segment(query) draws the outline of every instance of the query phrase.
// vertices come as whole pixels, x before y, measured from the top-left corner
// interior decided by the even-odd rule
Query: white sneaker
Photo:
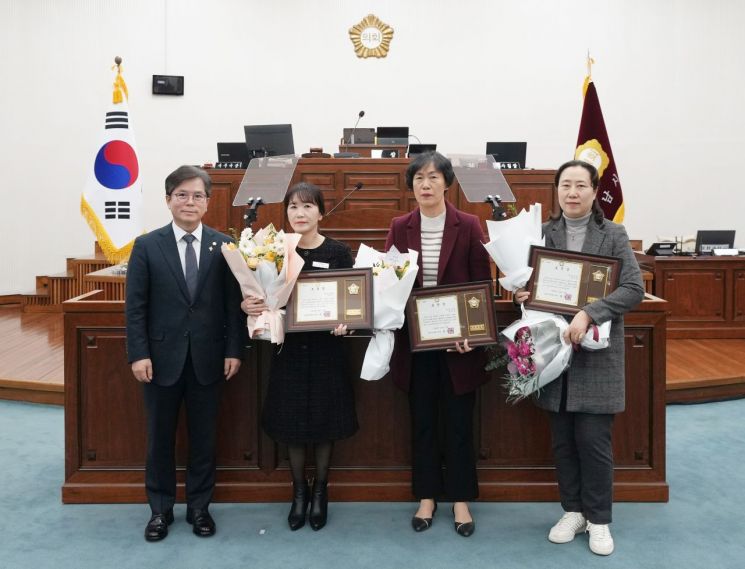
[[[559,544],[567,543],[573,540],[576,535],[584,531],[588,525],[585,518],[582,513],[576,512],[566,512],[560,519],[551,529],[548,536],[549,541]]]
[[[588,522],[586,531],[589,533],[589,546],[591,551],[596,554],[605,556],[614,552],[614,542],[607,524],[595,524]]]

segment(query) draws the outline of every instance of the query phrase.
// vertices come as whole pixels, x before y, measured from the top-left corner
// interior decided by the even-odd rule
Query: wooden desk
[[[745,257],[685,256],[656,257],[636,253],[641,268],[654,273],[654,295],[669,301],[667,320],[668,337],[672,339],[745,338]]]
[[[141,386],[134,380],[126,360],[124,303],[106,301],[99,290],[64,303],[65,365],[65,480],[61,494],[64,503],[144,502],[145,418]],[[665,477],[665,322],[666,302],[650,297],[625,318],[627,410],[618,416],[614,425],[615,499],[622,501],[668,501],[668,488]],[[267,383],[272,346],[266,342],[257,342],[247,351],[239,374],[225,385],[219,414],[216,501],[241,502],[287,501],[291,495],[291,480],[285,446],[275,444],[260,428],[260,410]],[[548,422],[545,413],[526,401],[514,406],[506,403],[501,370],[478,392],[475,416],[475,447],[477,451],[481,501],[558,501]],[[354,381],[360,430],[353,438],[336,443],[328,487],[331,501],[410,501],[410,423],[407,398],[387,377],[377,382]],[[350,338],[345,354],[351,375],[358,375],[367,342],[360,338]],[[178,501],[183,501],[183,469],[186,459],[186,434],[182,419],[177,439]],[[519,316],[512,302],[497,301],[498,324],[503,328]]]
[[[322,232],[334,238],[346,241],[355,249],[361,240],[373,247],[382,247],[392,218],[412,210],[417,206],[412,192],[406,188],[405,172],[409,159],[338,159],[304,158],[299,160],[291,185],[303,181],[318,185],[322,189],[327,212],[341,204],[332,214],[325,216],[321,223]],[[245,171],[209,169],[213,185],[208,213],[203,218],[204,223],[222,232],[229,232],[230,228],[243,229],[243,208],[231,206]],[[517,199],[517,211],[537,202],[542,203],[544,222],[554,207],[553,170],[516,170],[503,172]],[[471,203],[466,200],[456,180],[446,195],[448,200],[460,209],[484,219],[483,229],[486,233],[485,220],[491,219],[491,207],[484,203]],[[268,204],[259,207],[256,227],[262,227],[271,222],[278,228],[290,230],[282,204]],[[350,193],[358,182],[364,183],[360,190]]]
[[[84,282],[89,283],[91,288],[103,291],[103,299],[108,300],[123,300],[125,297],[125,291],[126,273],[122,273],[121,268],[117,265],[112,266],[88,273],[83,278]]]
[[[339,152],[357,152],[361,158],[371,158],[373,151],[391,150],[396,152],[396,156],[400,158],[405,158],[406,156],[408,145],[398,145],[390,144],[386,145],[378,144],[339,144]]]

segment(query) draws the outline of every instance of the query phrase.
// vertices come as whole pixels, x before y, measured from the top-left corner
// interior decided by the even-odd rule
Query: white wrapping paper
[[[391,266],[378,270],[374,270],[373,279],[374,309],[374,332],[367,349],[360,374],[361,378],[367,380],[379,380],[390,370],[390,361],[394,346],[394,336],[393,331],[402,327],[405,319],[404,312],[407,301],[415,282],[418,269],[418,252],[410,249],[407,254],[400,253],[394,246],[386,254],[362,244],[359,250],[353,267],[358,268],[374,267],[382,261]],[[410,264],[400,280],[392,266],[402,266],[407,259]]]
[[[532,268],[528,266],[530,249],[531,245],[544,245],[545,241],[542,235],[541,214],[541,204],[537,203],[530,206],[529,210],[523,210],[515,217],[502,221],[496,221],[486,220],[490,241],[484,246],[504,276],[498,279],[503,288],[512,292],[526,285],[532,273]]]

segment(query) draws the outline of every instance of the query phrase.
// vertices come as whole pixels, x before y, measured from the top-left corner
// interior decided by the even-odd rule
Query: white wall
[[[344,126],[351,126],[360,108],[367,112],[360,126],[407,124],[423,142],[436,142],[444,153],[482,152],[486,140],[528,140],[528,167],[554,168],[572,155],[579,124],[586,49],[590,48],[597,62],[593,72],[624,191],[629,235],[649,243],[659,234],[690,234],[701,228],[736,228],[740,246],[745,246],[745,201],[738,159],[745,154],[744,3],[733,0],[622,0],[591,3],[575,0],[398,0],[394,1],[322,0],[0,0],[0,154],[4,175],[0,213],[0,295],[31,290],[34,275],[63,271],[65,257],[92,252],[93,237],[79,213],[79,198],[98,143],[111,85],[113,56],[122,55],[130,94],[131,124],[137,140],[145,189],[145,217],[148,230],[169,220],[162,196],[163,177],[179,164],[215,161],[215,141],[241,140],[243,124],[292,122],[297,153],[317,145],[333,151]],[[390,55],[384,60],[360,60],[354,54],[347,30],[371,11],[395,29]],[[150,94],[152,74],[185,75],[185,97],[158,97]]]

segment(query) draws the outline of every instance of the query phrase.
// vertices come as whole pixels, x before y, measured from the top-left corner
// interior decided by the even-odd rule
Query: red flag
[[[606,218],[621,223],[624,218],[624,207],[622,190],[606,129],[597,93],[592,79],[588,76],[585,81],[583,109],[575,154],[575,159],[582,160],[595,166],[600,175],[598,199]]]

